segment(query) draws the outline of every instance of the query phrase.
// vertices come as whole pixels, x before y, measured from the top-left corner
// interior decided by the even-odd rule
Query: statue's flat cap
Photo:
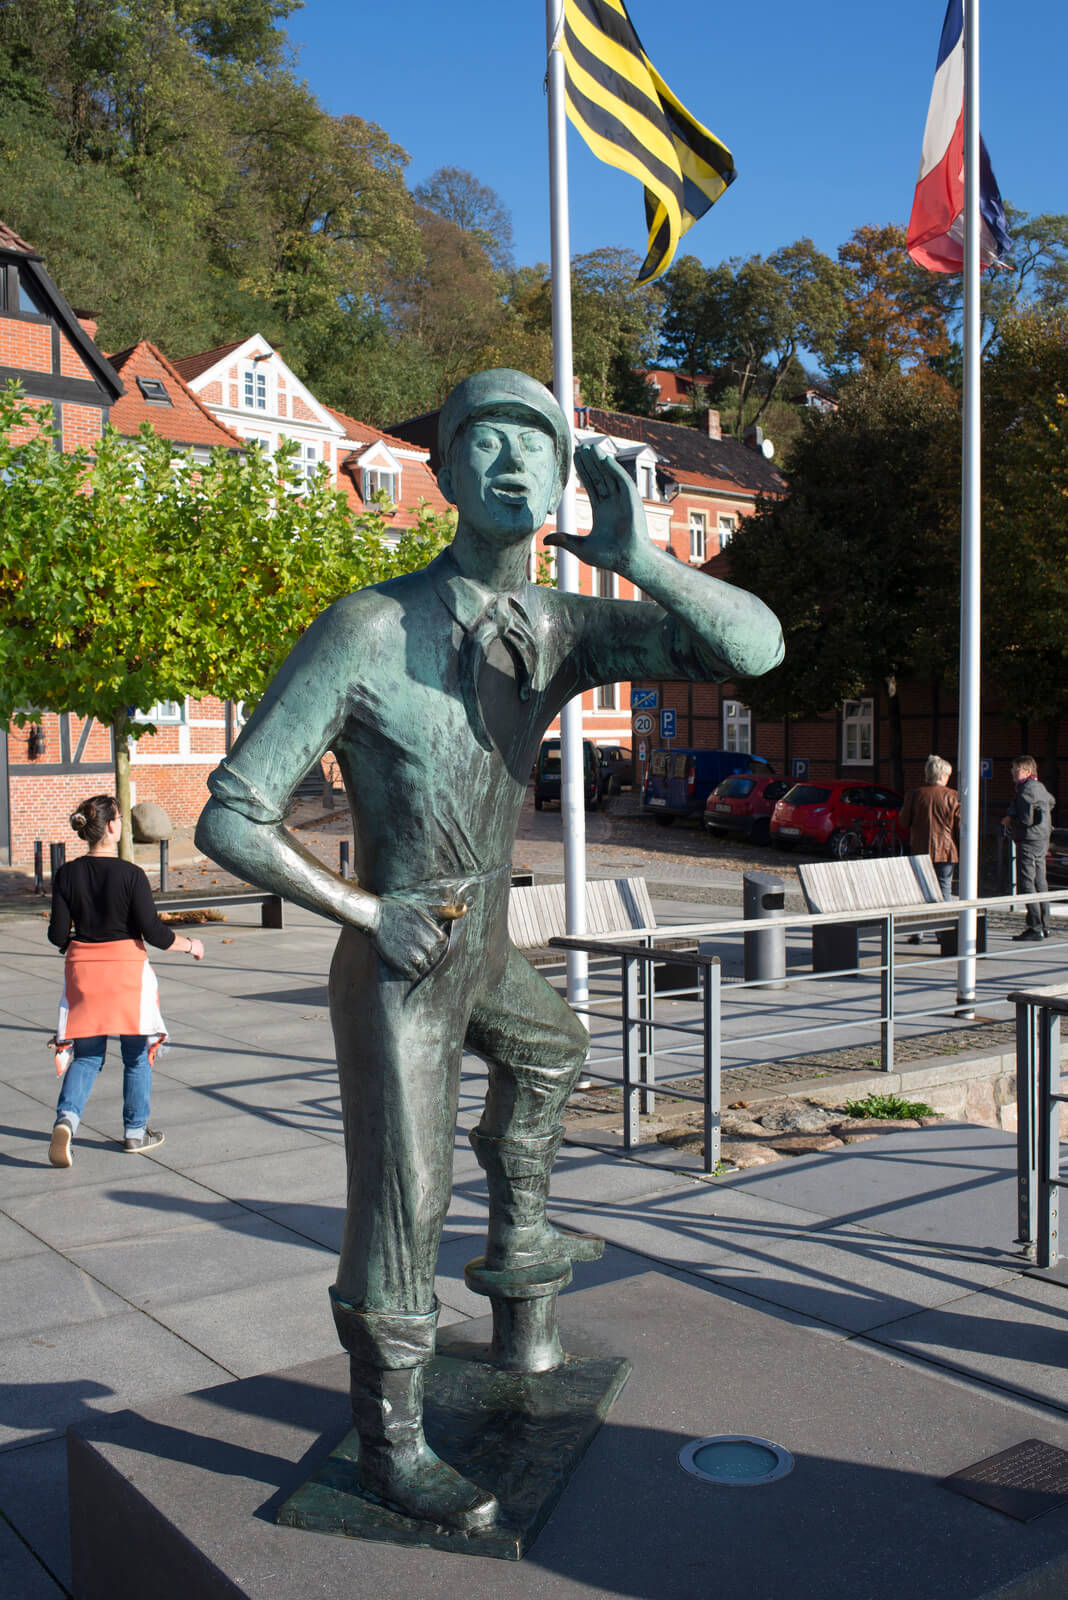
[[[448,397],[439,414],[438,440],[440,460],[447,464],[452,443],[462,426],[475,418],[497,416],[510,419],[529,420],[546,429],[554,439],[562,482],[566,482],[570,470],[571,450],[571,432],[564,414],[552,393],[542,383],[514,369],[492,369],[471,376],[459,384]]]

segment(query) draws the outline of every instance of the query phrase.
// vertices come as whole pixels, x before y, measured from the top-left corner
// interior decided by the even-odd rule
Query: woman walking
[[[51,1165],[65,1169],[73,1165],[70,1148],[94,1083],[104,1063],[108,1035],[119,1037],[123,1066],[124,1153],[142,1153],[162,1145],[165,1135],[148,1127],[153,1059],[167,1035],[159,1011],[156,979],[148,962],[145,943],[162,950],[175,948],[202,960],[202,942],[179,935],[160,921],[144,871],[117,856],[122,824],[118,803],[112,796],[95,796],[70,815],[71,828],[90,846],[87,854],[59,868],[54,878],[48,939],[65,953],[65,985],[55,1043],[57,1069],[63,1076],[49,1151]]]

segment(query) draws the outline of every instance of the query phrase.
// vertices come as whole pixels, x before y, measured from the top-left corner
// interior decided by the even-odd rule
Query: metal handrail
[[[1008,1000],[1016,1006],[1018,1240],[1040,1268],[1054,1267],[1060,1255],[1059,1226],[1059,1190],[1068,1186],[1060,1177],[1059,1107],[1068,1097],[1060,1092],[1060,1018],[1068,1013],[1068,986],[1010,992]]]
[[[701,1093],[675,1086],[682,1079],[694,1076],[693,1070],[660,1076],[659,1083],[679,1099],[700,1101],[704,1104],[703,1171],[712,1173],[720,1159],[720,1088],[723,1027],[719,957],[697,950],[658,948],[658,941],[753,933],[754,919],[739,919],[621,931],[600,937],[558,936],[549,941],[553,947],[583,951],[591,956],[619,964],[620,1011],[603,1011],[611,998],[591,999],[581,1012],[622,1025],[621,1050],[595,1057],[585,1068],[585,1075],[622,1086],[624,1101],[623,1144],[628,1151],[640,1143],[640,1114],[654,1111],[658,1056],[681,1055],[690,1048],[685,1044],[656,1048],[656,1037],[661,1031],[701,1038]],[[879,1029],[879,1071],[893,1072],[895,1030],[903,1023],[945,1013],[946,1007],[898,1009],[900,975],[912,969],[928,971],[934,966],[960,963],[958,955],[929,957],[921,961],[894,961],[894,933],[902,924],[913,929],[929,918],[945,919],[947,904],[956,912],[989,911],[1021,905],[1019,894],[929,904],[915,907],[795,914],[759,918],[759,931],[779,927],[801,930],[830,925],[863,923],[879,932],[880,954],[877,962],[825,972],[789,974],[790,984],[833,981],[851,977],[876,978],[880,985],[878,1014],[753,1034],[747,1029],[745,1039],[749,1044],[874,1028]],[[657,1019],[653,966],[666,960],[695,970],[694,985],[670,991],[664,997],[694,996],[702,1006],[699,1023]],[[975,961],[1024,958],[1027,950],[973,951]],[[728,995],[768,986],[763,978],[729,985]],[[1068,890],[1048,891],[1025,898],[1056,902],[1068,901]],[[598,1069],[619,1062],[620,1075]]]

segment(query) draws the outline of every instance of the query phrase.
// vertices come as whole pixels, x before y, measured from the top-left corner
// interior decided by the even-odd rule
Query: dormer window
[[[371,503],[376,495],[385,494],[391,507],[395,505],[399,496],[399,474],[395,472],[376,468],[362,468],[362,497],[365,503]]]

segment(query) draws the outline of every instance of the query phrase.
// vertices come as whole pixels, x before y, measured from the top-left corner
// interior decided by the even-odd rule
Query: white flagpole
[[[978,897],[979,840],[981,523],[980,500],[981,375],[979,154],[980,134],[979,93],[979,0],[965,0],[964,50],[965,64],[964,108],[965,116],[964,304],[963,337],[964,369],[962,451],[961,615],[958,764],[961,813],[959,886],[962,901]],[[958,1015],[973,1015],[976,990],[976,914],[974,910],[960,913],[958,936]]]
[[[563,23],[563,0],[546,0],[551,232],[553,370],[554,393],[566,417],[573,426],[573,363],[564,61],[560,45]],[[567,703],[560,716],[562,765],[561,798],[565,885],[565,923],[568,934],[579,936],[586,931],[586,859],[582,703],[580,695]],[[567,999],[572,1006],[585,1007],[588,1003],[588,959],[584,953],[571,951],[567,955]],[[579,562],[573,554],[557,547],[557,586],[566,592],[579,593]],[[576,533],[575,475],[573,469],[557,511],[557,532]]]

